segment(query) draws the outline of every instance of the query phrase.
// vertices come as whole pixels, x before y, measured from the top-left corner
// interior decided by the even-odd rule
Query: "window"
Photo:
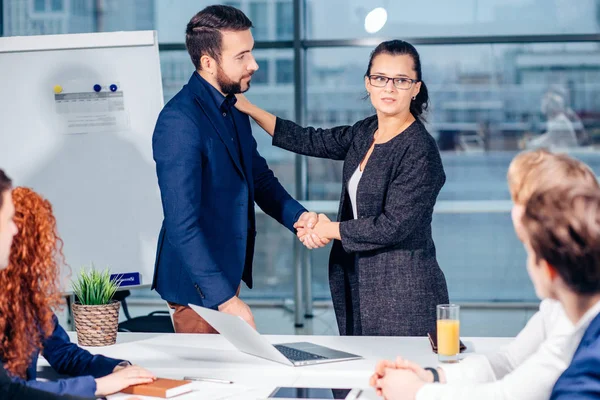
[[[355,119],[355,115],[353,110],[347,110],[345,114],[346,119],[344,122],[345,125],[352,125],[358,119]]]
[[[600,3],[594,0],[580,0],[575,8],[573,0],[463,0],[459,1],[437,0],[407,2],[403,1],[369,0],[307,0],[307,39],[347,39],[373,37],[392,37],[396,38],[413,37],[485,36],[500,35],[591,33],[600,32],[597,15],[600,8]],[[369,34],[365,27],[365,16],[376,7],[384,7],[387,11],[387,21],[381,30]]]
[[[259,68],[254,74],[252,78],[252,84],[267,84],[269,81],[269,61],[265,59],[256,59],[257,65],[258,63]]]
[[[510,159],[530,141],[557,126],[547,106],[563,106],[563,121],[576,136],[577,144],[571,152],[600,174],[600,61],[597,43],[584,43],[441,45],[418,45],[431,103],[425,124],[440,149],[447,178],[437,203],[447,211],[461,202],[473,202],[473,209],[434,214],[432,227],[439,263],[447,278],[451,300],[458,302],[536,302],[535,293],[524,268],[525,252],[513,232],[509,212],[489,212],[476,208],[489,202],[510,202],[505,175]],[[302,0],[306,15],[304,38],[309,40],[422,37],[449,39],[466,36],[479,37],[538,35],[600,34],[600,0],[479,0],[407,2],[384,0]],[[369,99],[365,97],[364,76],[371,47],[308,48],[302,70],[296,72],[292,49],[275,47],[253,51],[260,68],[253,77],[253,88],[246,94],[252,102],[282,118],[294,119],[294,74],[305,74],[306,101],[302,112],[307,126],[324,127],[354,123],[375,113]],[[216,2],[207,0],[8,0],[4,2],[2,28],[7,36],[116,30],[156,29],[161,44],[183,45],[185,25],[196,12]],[[258,232],[254,264],[255,290],[242,292],[249,298],[291,298],[293,291],[292,245],[295,236],[262,212],[257,217]],[[293,38],[293,0],[228,0],[223,3],[243,10],[253,22],[256,41],[289,40]],[[308,158],[309,199],[339,202],[342,177],[342,162]],[[258,149],[285,188],[293,195],[295,186],[295,154],[273,147],[271,137],[251,121]],[[166,102],[186,84],[194,68],[185,49],[160,52],[164,98]],[[316,298],[327,299],[330,295],[327,279],[328,247],[309,252],[313,263],[313,292]],[[483,322],[495,317],[504,324],[506,315],[522,311],[478,311],[477,328],[469,333],[477,336],[496,333]],[[375,7],[385,7],[389,18],[380,31],[370,34],[365,29],[365,16]],[[526,315],[510,321],[519,330]]]
[[[337,124],[339,123],[338,118],[338,111],[336,110],[329,110],[327,113],[327,123],[332,125]]]
[[[278,84],[292,84],[294,79],[293,72],[293,61],[290,59],[277,59],[276,62],[276,80]]]
[[[63,0],[51,0],[51,10],[54,11],[63,11]]]
[[[241,9],[241,3],[238,1],[227,1],[222,4],[226,5],[240,9]]]
[[[34,10],[37,12],[45,12],[46,10],[46,0],[34,0]]]
[[[544,112],[548,102],[557,99],[554,106],[562,106],[563,120],[575,132],[577,143],[572,153],[600,173],[600,152],[596,147],[600,141],[600,88],[597,80],[600,69],[596,43],[561,43],[482,45],[437,45],[417,46],[423,67],[423,79],[428,88],[431,108],[427,116],[427,127],[441,150],[447,180],[438,198],[438,205],[445,202],[510,200],[505,176],[510,162],[528,141],[552,129],[553,113]],[[447,278],[450,297],[454,301],[536,301],[536,297],[524,267],[525,257],[523,247],[514,234],[509,212],[435,213],[432,226],[439,263]],[[370,100],[363,99],[365,90],[363,75],[369,59],[370,48],[308,49],[307,54],[307,123],[316,127],[326,127],[341,123],[332,117],[334,110],[354,117],[350,124],[374,113]],[[341,184],[341,166],[339,162],[309,158],[309,192],[311,200],[339,199]],[[325,265],[327,255],[314,253],[314,265]],[[330,80],[347,83],[343,85],[327,85]],[[319,80],[322,71],[328,71],[327,79]],[[319,113],[327,109],[325,118]]]
[[[90,4],[88,0],[71,0],[71,11],[74,17],[79,16],[87,16],[91,17],[92,12],[91,12],[90,8]]]
[[[64,0],[33,0],[33,10],[38,13],[53,12],[59,12],[64,11]]]
[[[283,1],[278,1],[276,4],[276,11],[277,35],[276,40],[289,40],[293,39],[293,23],[294,19],[293,14],[293,4],[291,0],[285,0]]]
[[[267,3],[263,2],[254,2],[250,4],[250,13],[249,17],[253,23],[253,35],[255,40],[263,41],[269,39],[269,33],[268,12]]]

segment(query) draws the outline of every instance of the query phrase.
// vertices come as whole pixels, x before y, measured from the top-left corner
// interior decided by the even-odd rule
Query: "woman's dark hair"
[[[11,180],[5,173],[1,168],[0,170],[0,208],[2,207],[3,199],[3,195],[5,191],[10,190],[12,186],[12,182]]]
[[[203,55],[208,55],[216,60],[220,60],[222,45],[222,36],[221,31],[243,31],[252,28],[252,23],[248,17],[240,10],[234,7],[223,5],[213,5],[205,8],[194,16],[187,25],[186,32],[186,47],[193,63],[197,70],[201,69],[200,60]]]
[[[427,110],[429,103],[428,89],[422,79],[422,75],[420,57],[414,46],[407,42],[400,40],[393,40],[380,43],[371,53],[367,71],[365,77],[370,75],[374,58],[380,54],[399,55],[409,55],[413,60],[413,69],[416,74],[416,78],[421,84],[420,90],[416,97],[416,99],[411,101],[410,107],[410,111],[415,118],[420,118],[423,113]]]

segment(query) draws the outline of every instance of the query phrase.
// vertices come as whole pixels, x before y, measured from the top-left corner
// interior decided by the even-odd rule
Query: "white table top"
[[[348,361],[300,367],[292,367],[269,361],[240,352],[219,335],[118,333],[117,345],[105,347],[87,348],[93,353],[98,353],[111,357],[125,359],[150,370],[160,377],[180,379],[184,376],[200,376],[234,381],[235,385],[214,384],[195,382],[198,391],[176,397],[180,400],[197,399],[254,399],[266,397],[276,386],[358,388],[368,389],[368,379],[371,375],[377,362],[382,359],[393,359],[399,355],[425,366],[437,366],[437,355],[432,352],[428,339],[424,337],[350,337],[328,336],[294,336],[264,335],[272,343],[285,343],[307,341],[363,356],[361,360]],[[469,352],[485,353],[493,351],[508,343],[513,338],[462,338]],[[371,390],[366,390],[361,399],[377,398]],[[69,333],[73,341],[77,342],[75,333]],[[110,398],[119,399],[128,396],[117,395]],[[48,364],[41,360],[40,367]]]

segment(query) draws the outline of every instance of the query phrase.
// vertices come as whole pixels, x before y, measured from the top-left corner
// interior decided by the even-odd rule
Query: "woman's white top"
[[[446,374],[447,384],[434,383],[424,385],[417,393],[416,400],[445,400],[464,399],[509,400],[548,399],[555,383],[564,370],[568,367],[585,331],[593,319],[600,311],[600,302],[587,312],[575,326],[568,319],[561,304],[554,300],[542,300],[539,310],[529,321],[525,327],[507,347],[493,354],[468,356],[458,364],[440,366]]]
[[[354,219],[358,218],[357,208],[357,204],[356,200],[358,185],[363,173],[360,169],[360,163],[359,165],[351,177],[348,183],[347,189],[350,197]]]

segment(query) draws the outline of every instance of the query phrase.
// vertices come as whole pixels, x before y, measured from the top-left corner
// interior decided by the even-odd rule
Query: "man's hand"
[[[307,211],[300,215],[300,216],[294,225],[294,228],[298,229],[299,228],[304,228],[313,229],[317,223],[318,221],[318,216],[316,212],[311,212]]]
[[[336,239],[341,240],[340,233],[340,224],[337,222],[333,222],[324,214],[319,214],[317,224],[312,230],[308,229],[300,229],[298,232],[298,236],[305,246],[310,249],[322,247],[328,244],[331,240]]]
[[[294,227],[297,231],[297,235],[300,241],[309,249],[321,248],[328,244],[331,240],[319,237],[314,231],[314,229],[317,225],[320,219],[318,215],[314,212],[309,212],[307,211],[302,214],[294,225]]]
[[[254,329],[256,330],[256,326],[254,320],[250,307],[236,296],[234,296],[229,300],[218,307],[218,311],[241,317],[245,321]]]

